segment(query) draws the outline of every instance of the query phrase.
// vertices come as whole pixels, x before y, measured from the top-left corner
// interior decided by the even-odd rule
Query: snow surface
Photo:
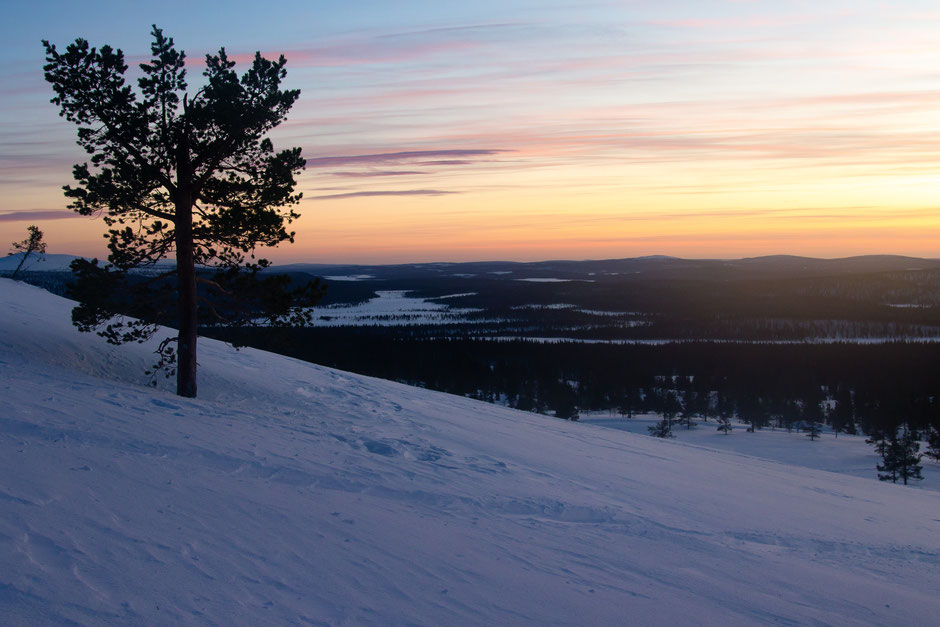
[[[677,422],[673,428],[673,434],[679,441],[716,450],[733,452],[788,464],[865,478],[877,478],[876,464],[882,461],[863,435],[834,434],[828,426],[824,426],[819,439],[812,441],[805,434],[795,429],[789,433],[784,428],[768,427],[747,433],[748,424],[732,421],[733,431],[726,435],[717,430],[717,424],[713,419],[706,422],[696,417],[697,426],[689,429]],[[628,418],[606,412],[581,413],[580,422],[586,423],[648,436],[648,428],[660,421],[661,417],[651,414],[643,414]],[[921,489],[940,491],[940,464],[924,456],[922,460],[923,481],[911,481],[910,486]],[[926,450],[927,444],[921,441],[921,452]]]
[[[185,399],[142,385],[152,346],[111,347],[70,327],[68,301],[20,283],[0,279],[0,612],[4,624],[487,624],[865,624],[898,625],[935,624],[940,603],[940,494],[530,414],[346,373],[252,350],[237,351],[211,340],[200,341],[200,399]]]

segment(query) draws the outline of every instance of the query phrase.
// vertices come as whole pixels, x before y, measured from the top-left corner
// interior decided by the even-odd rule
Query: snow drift
[[[367,624],[673,624],[814,623],[927,624],[940,613],[940,494],[782,464],[508,410],[487,404],[344,373],[253,350],[237,351],[208,339],[200,342],[200,400],[183,399],[143,384],[152,346],[111,347],[70,327],[68,301],[29,286],[0,279],[0,610],[6,624],[78,623]]]

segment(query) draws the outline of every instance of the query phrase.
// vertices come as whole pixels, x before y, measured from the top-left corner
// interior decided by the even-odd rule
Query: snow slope
[[[717,431],[717,424],[712,420],[705,422],[697,418],[697,426],[689,430],[676,422],[672,434],[681,442],[725,452],[732,452],[787,464],[872,479],[877,477],[876,465],[883,460],[866,441],[867,435],[834,434],[828,426],[824,426],[818,439],[812,442],[806,434],[795,430],[788,432],[784,429],[770,427],[747,433],[747,424],[734,421],[732,433],[726,435]],[[660,415],[640,414],[631,419],[613,415],[609,412],[581,412],[580,421],[585,424],[597,425],[648,436],[649,428],[661,420]],[[940,464],[924,455],[922,461],[922,481],[911,480],[910,486],[919,489],[940,491]],[[921,441],[921,453],[927,449],[926,443]]]
[[[908,625],[935,623],[940,605],[940,494],[548,418],[345,373],[251,350],[237,352],[213,340],[200,343],[200,398],[192,401],[141,385],[151,347],[112,347],[70,328],[69,302],[27,285],[0,279],[0,613],[5,624],[445,624],[859,624]]]

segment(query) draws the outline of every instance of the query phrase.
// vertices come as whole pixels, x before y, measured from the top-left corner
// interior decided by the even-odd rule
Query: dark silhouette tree
[[[620,395],[619,401],[617,405],[617,412],[622,417],[632,419],[634,415],[638,393],[633,389],[629,388],[625,388]]]
[[[108,228],[109,265],[99,269],[97,261],[73,263],[78,282],[75,294],[82,304],[73,311],[73,322],[84,331],[95,329],[112,343],[152,338],[160,312],[178,327],[178,336],[160,343],[160,365],[176,367],[178,395],[196,397],[196,340],[199,317],[208,315],[228,325],[266,319],[269,324],[297,324],[309,321],[309,309],[323,290],[314,282],[294,288],[286,277],[259,277],[268,262],[255,257],[256,248],[295,240],[285,226],[300,216],[290,208],[300,200],[295,179],[305,164],[299,147],[276,152],[266,134],[281,124],[300,92],[279,88],[286,75],[284,56],[273,62],[256,53],[249,69],[239,78],[224,48],[206,57],[203,86],[189,96],[184,53],[154,25],[151,62],[142,64],[136,91],[126,84],[124,54],[108,46],[94,47],[79,38],[62,53],[45,40],[45,78],[52,85],[61,116],[78,125],[78,143],[90,156],[90,162],[72,168],[77,185],[63,187],[71,209],[83,215],[101,215]],[[130,270],[149,266],[175,255],[176,267],[145,282],[129,275]],[[131,283],[137,288],[154,287],[151,303],[141,289],[129,293]],[[175,308],[155,304],[163,294],[175,301]],[[129,321],[117,315],[137,312],[142,318]]]
[[[813,441],[819,438],[821,433],[821,428],[819,422],[809,422],[805,429],[806,433],[806,437],[808,437]]]
[[[870,431],[866,442],[874,447],[875,452],[882,458],[882,463],[876,465],[879,475],[879,479],[883,481],[891,480],[896,483],[896,472],[892,468],[893,464],[892,460],[893,452],[891,449],[891,441],[887,432],[874,429]]]
[[[933,427],[928,428],[927,438],[928,448],[925,454],[929,457],[933,458],[936,461],[940,462],[940,429]]]
[[[42,231],[36,225],[32,225],[27,227],[28,237],[20,242],[16,242],[12,243],[13,252],[8,255],[14,255],[22,253],[22,257],[10,278],[15,278],[29,256],[35,254],[41,259],[46,250],[46,243],[42,241],[43,237]]]
[[[813,424],[822,423],[825,417],[822,407],[824,396],[818,385],[811,385],[805,389],[802,401],[801,418],[808,426]]]
[[[829,413],[829,420],[836,438],[840,432],[852,434],[856,433],[853,402],[851,396],[851,392],[846,385],[840,385],[837,390],[835,397],[836,403]]]
[[[675,392],[669,390],[664,399],[662,409],[662,414],[665,420],[672,424],[678,414],[683,411],[683,407]]]
[[[691,390],[687,390],[684,395],[684,399],[680,416],[679,422],[685,426],[687,430],[697,425],[693,418],[697,415],[702,415],[704,411],[701,401],[702,396]]]
[[[896,430],[887,434],[880,432],[872,435],[868,442],[875,444],[875,450],[882,457],[882,462],[876,465],[879,480],[896,482],[899,478],[903,480],[904,486],[908,484],[909,480],[923,480],[921,473],[922,468],[921,461],[922,457],[919,451],[919,444],[910,428],[905,428],[903,434],[899,437]]]
[[[654,425],[652,425],[647,427],[649,432],[653,437],[666,438],[674,438],[675,436],[672,432],[672,426],[673,424],[671,420],[665,418]]]
[[[902,436],[896,440],[897,450],[895,462],[898,476],[903,480],[904,485],[908,485],[909,480],[923,480],[921,462],[922,456],[919,452],[920,446],[912,429],[906,428]]]
[[[555,416],[561,419],[575,421],[579,420],[578,409],[576,403],[576,395],[570,386],[566,383],[562,382],[555,387],[553,391],[553,403],[555,411]]]

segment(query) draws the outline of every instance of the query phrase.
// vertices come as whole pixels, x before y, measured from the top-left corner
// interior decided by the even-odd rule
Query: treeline
[[[422,326],[406,332],[424,337],[517,336],[573,338],[577,339],[799,341],[818,339],[895,338],[895,339],[940,338],[940,270],[914,270],[821,277],[718,280],[663,279],[599,276],[594,279],[552,283],[537,283],[501,278],[461,277],[409,278],[399,280],[329,281],[327,293],[315,315],[330,317],[329,306],[368,302],[380,290],[401,290],[421,299],[460,294],[443,302],[454,308],[473,309],[460,315],[467,323]],[[26,273],[23,279],[65,295],[72,273]],[[298,271],[290,275],[295,284],[302,284],[313,276]]]
[[[834,319],[808,320],[777,318],[755,318],[715,316],[711,318],[681,318],[668,315],[635,315],[619,317],[587,314],[573,309],[532,309],[507,312],[484,312],[458,317],[467,318],[471,322],[442,325],[427,324],[408,330],[408,334],[427,338],[480,336],[501,337],[525,337],[612,340],[721,340],[762,342],[801,342],[810,340],[893,339],[898,340],[940,338],[940,326],[918,324],[889,320],[846,320]],[[329,319],[329,309],[320,313],[325,319]],[[389,315],[388,320],[404,317]]]
[[[640,277],[598,277],[594,280],[556,283],[530,283],[521,281],[468,279],[457,281],[412,281],[394,289],[412,289],[420,297],[469,292],[474,294],[447,300],[454,307],[479,307],[495,314],[507,313],[517,306],[569,303],[586,309],[633,312],[676,320],[746,319],[831,320],[894,322],[902,324],[940,326],[940,270],[913,270],[905,272],[887,272],[844,275],[835,277],[742,279],[651,279]]]
[[[903,425],[916,431],[940,430],[940,353],[935,345],[917,343],[794,345],[690,342],[651,346],[566,343],[548,344],[520,341],[492,341],[465,338],[433,339],[402,337],[402,329],[360,328],[306,329],[276,329],[206,330],[215,337],[284,354],[328,366],[567,418],[575,417],[579,411],[614,410],[628,416],[639,413],[671,413],[701,418],[738,417],[757,429],[772,425],[788,429],[805,423],[828,423],[836,431],[893,432]]]

